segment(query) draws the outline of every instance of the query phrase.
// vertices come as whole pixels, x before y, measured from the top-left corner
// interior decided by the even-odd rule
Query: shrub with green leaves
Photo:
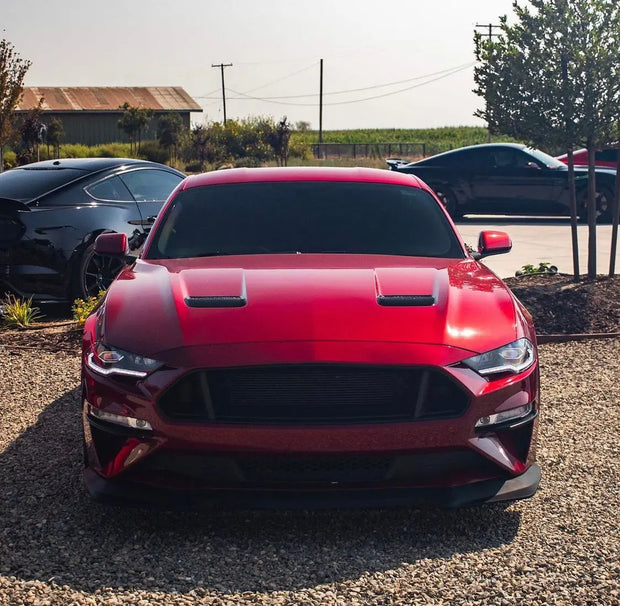
[[[81,326],[83,326],[86,320],[96,309],[102,300],[106,293],[106,291],[100,290],[97,296],[92,296],[85,300],[80,298],[75,299],[72,306],[73,319]]]
[[[37,320],[44,316],[37,307],[33,307],[32,302],[32,297],[25,299],[20,298],[8,292],[2,300],[2,315],[4,322],[12,326],[25,327],[31,324]]]
[[[555,275],[558,271],[557,267],[553,266],[548,262],[539,262],[538,265],[529,264],[523,265],[521,269],[514,273],[516,276],[527,275],[537,275],[542,274],[551,275]]]

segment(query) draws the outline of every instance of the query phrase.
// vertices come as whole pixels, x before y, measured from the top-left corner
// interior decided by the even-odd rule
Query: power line
[[[476,63],[472,62],[462,66],[430,80],[394,91],[389,92],[364,98],[345,101],[339,101],[323,104],[328,106],[339,105],[353,104],[399,94],[415,89],[445,78],[465,70],[473,66]],[[295,103],[283,101],[279,101],[274,98],[263,98],[246,95],[232,89],[228,89],[240,97],[234,97],[235,100],[246,100],[263,101],[280,105],[311,107],[316,107],[318,103]]]
[[[471,67],[474,63],[468,63],[423,75],[396,81],[364,87],[324,93],[324,96],[329,96],[346,94],[354,92],[360,92],[368,90],[374,90],[415,81],[431,77],[437,75],[445,74],[450,75],[458,71]],[[233,91],[229,89],[233,92],[251,99],[264,101],[305,98],[310,97],[316,97],[316,93],[303,94],[299,95],[290,95],[267,97],[260,97],[250,96],[248,93],[253,91],[246,91],[245,93]],[[209,95],[199,96],[195,96],[196,99],[206,99],[213,98]],[[299,71],[303,71],[308,68]]]

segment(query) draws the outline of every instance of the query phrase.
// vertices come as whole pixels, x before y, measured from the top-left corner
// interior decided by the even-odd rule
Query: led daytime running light
[[[146,377],[148,373],[144,371],[138,371],[112,367],[108,368],[100,366],[95,362],[95,353],[90,353],[87,358],[87,365],[90,369],[99,374],[104,376],[117,375],[139,378],[142,378]]]
[[[505,411],[481,417],[481,418],[476,421],[475,428],[484,428],[519,419],[527,416],[532,412],[533,408],[532,402],[528,404]]]
[[[111,413],[89,405],[88,410],[89,414],[96,419],[137,430],[152,431],[152,426],[148,421],[141,419],[117,414]]]

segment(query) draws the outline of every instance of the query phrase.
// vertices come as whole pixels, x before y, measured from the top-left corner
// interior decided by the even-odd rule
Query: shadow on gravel
[[[200,587],[207,591],[232,592],[303,589],[319,584],[355,579],[366,573],[382,572],[425,559],[444,559],[462,553],[492,548],[511,542],[519,529],[520,514],[499,505],[450,511],[421,511],[410,509],[379,511],[302,512],[185,512],[151,511],[102,506],[91,501],[82,485],[79,389],[75,388],[47,406],[35,423],[0,455],[0,574],[27,580],[51,581],[77,590],[92,591],[104,587],[183,592]]]

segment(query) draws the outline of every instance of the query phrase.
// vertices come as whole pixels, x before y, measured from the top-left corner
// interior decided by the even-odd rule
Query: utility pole
[[[495,33],[492,31],[496,28],[501,28],[501,25],[494,24],[490,23],[486,24],[482,24],[476,23],[475,25],[475,29],[482,28],[488,29],[488,42],[491,43],[494,36],[499,36],[499,33]],[[487,140],[490,144],[491,140],[491,133],[490,128],[488,128],[487,136]]]
[[[221,72],[222,95],[223,101],[223,121],[224,127],[226,124],[226,103],[225,92],[224,69],[226,67],[230,67],[234,64],[225,64],[221,63],[219,64],[212,64],[211,68],[220,68]]]
[[[323,58],[320,61],[320,74],[319,113],[319,158],[323,158],[322,142],[323,144],[322,135],[323,127],[322,123],[323,109]]]

